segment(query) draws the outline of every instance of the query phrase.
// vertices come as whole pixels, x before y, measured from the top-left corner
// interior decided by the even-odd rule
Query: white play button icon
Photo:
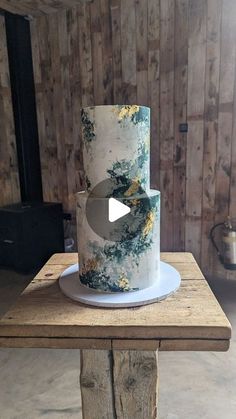
[[[114,222],[119,219],[131,212],[130,208],[126,205],[122,203],[116,199],[112,198],[110,198],[109,201],[109,210],[108,214],[109,222]]]
[[[86,201],[85,207],[87,221],[94,233],[105,240],[113,242],[122,242],[131,240],[135,237],[139,236],[147,224],[147,220],[149,220],[152,200],[141,187],[131,197],[126,193],[128,188],[133,185],[133,181],[126,178],[118,177],[112,179],[107,179],[98,183],[92,191],[88,195]]]

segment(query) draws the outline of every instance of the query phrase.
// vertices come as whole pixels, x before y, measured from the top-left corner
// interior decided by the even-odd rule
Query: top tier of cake
[[[137,183],[147,192],[150,186],[150,108],[142,106],[132,105],[108,105],[88,107],[82,109],[82,126],[83,148],[83,157],[85,174],[86,190],[90,193],[101,182],[108,179],[114,180],[121,179],[122,183],[127,182],[127,186],[131,183]]]

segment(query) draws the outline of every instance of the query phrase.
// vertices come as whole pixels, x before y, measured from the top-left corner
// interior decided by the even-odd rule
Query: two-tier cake
[[[79,260],[79,279],[82,284],[98,291],[115,292],[124,292],[140,290],[154,285],[159,280],[160,258],[160,191],[150,190],[150,108],[141,106],[110,105],[89,107],[82,109],[82,126],[83,156],[85,175],[86,191],[77,194],[77,225]],[[100,235],[91,227],[86,212],[87,199],[92,197],[95,201],[100,200],[102,207],[106,208],[111,197],[117,198],[126,205],[131,208],[133,216],[120,232],[119,240],[110,240]],[[111,181],[112,188],[102,186],[110,185],[109,180]],[[94,218],[99,215],[95,211]]]

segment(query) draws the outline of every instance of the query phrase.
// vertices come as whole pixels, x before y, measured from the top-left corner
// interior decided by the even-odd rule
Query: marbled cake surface
[[[78,234],[78,247],[80,256],[79,263],[79,270],[80,280],[82,284],[102,291],[118,292],[139,290],[153,285],[158,280],[160,245],[160,192],[152,190],[149,193],[149,204],[150,208],[144,220],[144,223],[140,223],[138,217],[143,217],[142,211],[146,203],[142,202],[148,199],[138,197],[135,204],[136,212],[135,221],[137,220],[137,230],[133,236],[133,226],[129,226],[124,230],[124,234],[120,241],[108,241],[97,235],[88,223],[86,215],[86,202],[88,196],[86,192],[77,194],[77,212]],[[104,202],[104,207],[106,207],[108,198],[101,198]],[[124,198],[125,205],[131,206],[133,204],[127,202],[127,198]],[[134,200],[130,197],[130,201]]]
[[[138,181],[144,190],[149,189],[150,183],[150,108],[134,105],[132,106],[108,105],[106,106],[87,107],[82,110],[82,127],[83,149],[83,155],[86,185],[87,190],[91,191],[97,184],[105,179],[121,177]]]
[[[139,290],[152,286],[159,279],[160,251],[160,191],[150,190],[150,109],[144,106],[132,105],[110,105],[106,106],[94,106],[81,109],[82,125],[83,155],[86,185],[86,191],[77,195],[77,215],[78,247],[80,258],[79,278],[82,284],[100,291],[119,292]],[[86,203],[88,196],[101,197],[101,208],[107,208],[109,197],[119,198],[124,204],[135,208],[135,215],[131,224],[124,229],[124,234],[119,241],[106,240],[94,231],[86,218]],[[136,227],[137,220],[137,230],[135,235],[131,235],[131,229]],[[105,181],[110,179],[112,186]],[[94,218],[100,215],[94,213]],[[140,216],[144,222],[139,222]]]

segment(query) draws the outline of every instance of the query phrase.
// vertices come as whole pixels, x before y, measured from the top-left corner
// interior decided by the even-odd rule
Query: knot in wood
[[[135,378],[130,376],[131,377],[128,377],[125,381],[125,386],[126,390],[130,390],[134,388],[136,385],[136,380]]]
[[[154,364],[153,359],[152,359],[145,361],[141,366],[141,372],[144,377],[147,376],[149,376],[155,368],[155,362]]]
[[[81,380],[81,387],[88,388],[95,388],[96,386],[96,379],[93,377],[82,377]]]

